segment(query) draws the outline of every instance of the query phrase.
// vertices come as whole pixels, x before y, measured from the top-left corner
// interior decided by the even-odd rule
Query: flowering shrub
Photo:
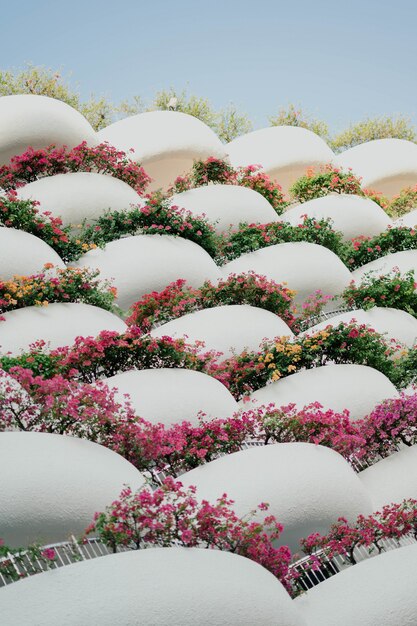
[[[371,238],[363,236],[353,239],[350,245],[346,250],[344,260],[350,269],[355,269],[388,254],[406,250],[410,250],[417,249],[417,231],[411,228],[399,226],[400,227],[390,227],[385,231]]]
[[[254,516],[268,509],[268,504],[262,503],[242,519],[232,509],[233,502],[225,494],[213,504],[205,500],[198,502],[195,487],[183,488],[183,484],[168,477],[156,491],[145,488],[133,493],[129,488],[125,488],[120,495],[104,512],[96,513],[93,523],[86,529],[86,533],[97,533],[101,540],[116,553],[118,546],[127,546],[138,549],[154,546],[166,547],[174,546],[206,548],[232,552],[248,558],[260,564],[276,576],[290,592],[292,588],[289,572],[291,553],[286,546],[275,548],[272,542],[280,537],[283,528],[271,514],[261,522],[255,521]]]
[[[382,276],[374,273],[366,274],[358,286],[353,280],[340,296],[350,308],[358,308],[369,309],[375,306],[386,307],[390,307],[406,311],[417,318],[417,295],[415,291],[417,285],[415,281],[413,270],[403,274],[396,270]]]
[[[0,575],[10,582],[19,580],[22,578],[50,569],[52,564],[56,563],[57,557],[54,548],[48,548],[44,549],[37,544],[33,544],[25,548],[21,547],[17,548],[13,548],[5,545],[2,539],[0,539]]]
[[[144,193],[146,186],[150,183],[150,178],[140,166],[128,158],[126,153],[111,146],[106,143],[102,143],[94,147],[89,147],[85,141],[72,149],[65,147],[57,148],[53,145],[43,149],[36,150],[30,146],[22,155],[13,157],[9,165],[0,166],[0,187],[6,191],[20,187],[27,183],[32,182],[42,177],[65,173],[82,171],[106,174],[118,178],[132,187],[140,194]]]
[[[308,169],[306,175],[302,176],[294,183],[290,189],[290,193],[293,198],[299,202],[305,202],[310,200],[328,195],[330,193],[363,195],[361,188],[361,179],[357,177],[349,170],[346,172],[330,164],[320,167],[319,171],[315,172],[313,168]]]
[[[382,335],[365,325],[339,323],[336,327],[329,326],[311,335],[307,335],[291,340],[285,337],[278,338],[271,342],[264,342],[259,353],[246,351],[211,367],[213,375],[226,384],[233,395],[238,398],[264,386],[270,381],[275,381],[304,368],[308,369],[331,363],[341,364],[348,363],[368,365],[382,372],[396,384],[402,383],[404,374],[401,362],[392,360],[400,347],[393,341],[388,343]]]
[[[364,196],[378,204],[381,208],[389,214],[391,214],[390,207],[390,203],[389,199],[380,192],[372,189],[366,189],[362,189],[362,191]]]
[[[122,211],[110,211],[90,224],[84,224],[77,236],[77,238],[87,245],[103,246],[108,242],[118,239],[125,235],[146,234],[165,234],[183,237],[195,242],[203,248],[214,258],[217,253],[217,237],[214,227],[203,217],[196,217],[184,209],[169,205],[169,202],[158,195],[154,194],[145,202],[144,206],[138,206]]]
[[[95,244],[85,243],[79,239],[72,236],[70,227],[64,227],[60,218],[53,217],[49,212],[40,213],[38,207],[39,203],[32,200],[18,200],[15,192],[8,192],[7,197],[0,197],[0,226],[15,228],[27,232],[36,236],[44,241],[54,249],[64,261],[68,262],[77,258],[90,249],[95,248]]]
[[[261,165],[251,165],[235,169],[223,160],[210,157],[207,160],[194,162],[191,172],[187,175],[178,177],[171,188],[169,193],[180,193],[190,189],[213,183],[222,184],[229,184],[243,186],[253,189],[265,197],[278,214],[282,213],[287,203],[282,192],[282,188],[275,182],[271,180],[269,176],[261,171]]]
[[[417,395],[407,395],[403,394],[398,398],[390,399],[380,404],[365,418],[357,424],[364,442],[363,451],[360,455],[364,460],[369,465],[380,459],[389,456],[404,446],[411,446],[417,444]]]
[[[141,335],[141,330],[132,326],[127,332],[120,334],[113,331],[103,331],[96,337],[78,337],[73,345],[56,349],[45,354],[44,341],[37,342],[31,351],[16,357],[1,356],[0,365],[7,372],[13,367],[18,366],[31,369],[34,374],[50,377],[60,373],[66,378],[76,377],[83,382],[91,382],[102,377],[110,377],[118,373],[132,369],[142,369],[174,367],[193,369],[203,371],[209,368],[209,364],[217,355],[208,352],[205,354],[197,353],[198,343],[191,345],[180,339],[173,339],[169,337],[155,338]]]
[[[187,285],[185,280],[180,279],[170,284],[160,292],[153,292],[144,296],[133,305],[131,316],[126,320],[128,324],[139,325],[143,331],[149,331],[153,326],[161,324],[190,312],[218,306],[234,304],[246,304],[262,308],[270,311],[281,317],[286,323],[292,326],[295,320],[291,310],[292,299],[295,293],[286,287],[253,272],[239,275],[233,274],[213,285],[210,281],[206,281],[199,290]]]
[[[393,217],[399,217],[417,208],[417,186],[413,187],[409,187],[402,190],[399,195],[394,197],[391,201],[389,206],[389,210]]]
[[[0,281],[0,313],[28,306],[46,306],[50,303],[57,302],[80,302],[93,305],[110,311],[114,309],[114,300],[117,294],[116,289],[110,285],[109,281],[102,281],[98,279],[99,271],[86,268],[67,268],[63,269],[57,268],[50,262],[44,265],[44,271],[38,274],[29,276],[15,276],[11,279],[6,281]]]
[[[412,535],[417,541],[417,500],[407,499],[399,503],[384,506],[382,510],[368,516],[359,515],[355,523],[351,524],[346,518],[342,517],[333,525],[327,535],[322,535],[315,533],[300,541],[301,545],[304,551],[310,554],[322,549],[329,559],[340,555],[352,564],[356,564],[355,548],[364,547],[371,553],[376,550],[380,553],[384,550],[383,541],[389,539],[398,540],[407,535]],[[319,560],[321,555],[316,555]]]
[[[324,246],[341,256],[344,246],[342,234],[333,230],[330,221],[325,219],[318,220],[303,215],[302,222],[296,226],[291,225],[285,222],[274,222],[267,224],[240,224],[239,229],[225,237],[220,254],[224,261],[228,261],[238,257],[247,252],[251,252],[272,245],[290,242],[309,242]]]

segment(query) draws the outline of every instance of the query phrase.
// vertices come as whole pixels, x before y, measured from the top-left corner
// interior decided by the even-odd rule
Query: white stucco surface
[[[115,315],[101,308],[81,303],[54,303],[44,307],[32,306],[14,310],[3,315],[5,321],[0,323],[0,353],[11,352],[14,356],[28,349],[31,344],[40,339],[44,340],[50,349],[73,344],[77,336],[90,336],[95,337],[103,330],[115,331],[122,333],[127,329],[126,324]]]
[[[124,182],[112,176],[89,172],[76,172],[46,177],[29,184],[18,190],[18,197],[22,199],[33,199],[39,202],[41,211],[50,211],[54,217],[60,217],[65,225],[71,224],[76,225],[81,224],[84,219],[90,220],[98,218],[108,210],[115,211],[127,210],[133,205],[139,205],[141,198],[134,189]]]
[[[36,236],[17,229],[0,227],[0,280],[7,280],[11,278],[15,275],[26,276],[42,272],[43,268],[46,263],[52,263],[57,267],[62,269],[66,267],[59,255],[45,242]]]
[[[247,305],[229,305],[205,309],[188,314],[162,325],[151,331],[151,335],[155,337],[171,336],[176,338],[187,337],[190,342],[203,341],[205,345],[199,351],[214,350],[223,354],[225,358],[231,356],[234,352],[239,353],[246,349],[257,350],[264,339],[272,339],[279,336],[293,337],[293,333],[285,322],[279,317],[273,313],[260,308]]]
[[[417,445],[410,447],[406,447],[384,459],[379,461],[370,467],[360,472],[359,477],[370,495],[373,503],[374,510],[381,510],[384,505],[394,503],[400,503],[402,500],[410,498],[417,499]]]
[[[221,277],[221,272],[207,252],[197,244],[186,239],[167,235],[139,235],[120,239],[107,244],[103,249],[92,250],[83,255],[73,266],[88,267],[100,270],[101,279],[113,279],[118,291],[118,305],[127,310],[131,305],[145,294],[163,289],[170,283],[179,279],[185,279],[187,283],[196,288],[201,286],[206,279],[214,281]]]
[[[417,209],[414,209],[401,217],[394,221],[394,226],[404,226],[408,227],[413,228],[417,225]]]
[[[200,412],[204,413],[205,419],[224,418],[232,416],[239,408],[236,401],[225,386],[216,379],[201,372],[178,368],[160,368],[156,369],[125,372],[103,380],[109,387],[118,389],[117,397],[122,401],[124,394],[128,395],[137,415],[153,423],[161,423],[168,425],[189,421],[195,425],[199,424],[198,416]]]
[[[342,457],[331,449],[309,443],[286,443],[255,447],[222,457],[181,475],[181,482],[185,485],[196,485],[198,497],[211,501],[226,493],[234,502],[234,510],[240,515],[245,515],[263,502],[269,503],[270,507],[267,512],[259,512],[256,518],[261,519],[271,513],[285,527],[278,543],[290,546],[293,551],[300,551],[299,539],[313,532],[326,532],[332,523],[341,515],[354,520],[358,514],[371,512],[370,498],[354,471]]]
[[[265,172],[282,186],[284,192],[288,191],[289,187],[300,177],[306,173],[308,167],[319,167],[331,162],[334,158],[334,153],[321,137],[306,129],[292,126],[274,126],[257,130],[237,138],[225,146],[231,162],[234,167],[260,164]]]
[[[96,145],[96,133],[81,113],[62,101],[44,96],[29,94],[22,95],[4,96],[0,98],[0,164],[7,164],[13,156],[21,154],[30,146],[36,149],[45,148],[52,144],[58,147],[66,146],[72,148],[85,140],[90,145]]]
[[[372,237],[382,232],[391,224],[391,220],[382,208],[374,201],[354,195],[342,194],[333,194],[314,199],[291,208],[284,212],[282,219],[293,225],[297,225],[303,222],[301,216],[306,215],[311,218],[332,220],[334,229],[343,233],[345,242],[360,235]]]
[[[417,181],[417,145],[410,141],[392,138],[386,138],[363,143],[347,150],[338,155],[335,160],[340,167],[351,168],[354,174],[362,178],[362,188],[372,188],[391,198],[406,187],[415,185]]]
[[[279,221],[281,218],[264,196],[253,190],[242,186],[217,184],[204,186],[173,195],[170,204],[186,209],[196,216],[204,214],[208,220],[214,224],[217,232],[221,233],[227,231],[231,225],[235,231],[241,222],[256,223],[267,223]]]
[[[295,603],[302,612],[310,626],[415,626],[417,620],[417,545],[393,550],[366,560],[330,578],[296,599]]]
[[[54,434],[27,432],[1,432],[0,437],[0,522],[2,537],[7,546],[26,546],[33,542],[48,543],[67,540],[70,534],[80,535],[93,519],[94,513],[102,510],[118,497],[125,484],[136,490],[145,483],[144,479],[134,466],[117,454],[104,447],[86,440]]]
[[[342,322],[348,324],[355,321],[359,324],[365,324],[379,333],[384,334],[387,340],[394,339],[407,346],[412,347],[416,341],[417,333],[417,319],[407,312],[397,309],[386,307],[374,307],[366,311],[361,309],[339,314],[311,327],[301,335],[311,334],[329,326],[333,327]]]
[[[112,145],[127,152],[133,148],[135,152],[128,154],[131,159],[140,163],[153,180],[149,189],[156,189],[160,187],[166,187],[173,183],[176,177],[187,173],[192,167],[194,160],[205,159],[209,157],[224,158],[226,154],[225,148],[215,133],[205,124],[195,117],[181,112],[171,111],[152,111],[128,117],[113,124],[98,132],[97,136],[100,141],[107,141]]]
[[[306,622],[285,590],[274,576],[255,562],[228,552],[191,548],[150,548],[142,550],[112,555],[80,563],[32,577],[0,590],[2,614],[9,626],[79,626],[84,624],[106,626],[196,626],[229,626],[233,624],[245,626],[306,626]]]
[[[376,405],[386,399],[398,397],[398,393],[395,387],[385,375],[370,367],[361,365],[341,364],[339,365],[328,365],[298,372],[274,382],[251,394],[250,399],[256,406],[264,404],[274,403],[278,406],[284,406],[294,404],[301,409],[305,406],[317,401],[326,409],[332,409],[337,412],[341,412],[345,409],[349,410],[351,419],[356,420],[361,418],[370,413]],[[252,404],[244,404],[248,409]]]
[[[286,282],[289,288],[297,291],[296,298],[297,303],[302,302],[309,296],[319,289],[326,295],[337,295],[341,293],[351,280],[351,273],[338,257],[328,249],[320,245],[303,242],[277,244],[242,255],[238,258],[222,266],[223,275],[227,276],[231,273],[239,273],[253,271],[279,283]]]
[[[397,268],[398,268],[401,273],[405,273],[411,270],[415,271],[415,276],[417,276],[417,250],[407,250],[388,254],[364,265],[352,272],[352,278],[359,284],[364,275],[371,272],[374,277],[388,274]]]

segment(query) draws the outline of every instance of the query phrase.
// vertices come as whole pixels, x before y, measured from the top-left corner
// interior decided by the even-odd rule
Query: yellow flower
[[[288,369],[289,372],[295,371],[297,368],[293,365],[289,365],[287,369]]]
[[[274,381],[279,380],[279,379],[281,376],[281,372],[279,370],[275,370],[273,374],[272,375],[271,380]]]

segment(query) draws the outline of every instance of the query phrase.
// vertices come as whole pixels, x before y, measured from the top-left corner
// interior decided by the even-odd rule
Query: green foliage
[[[310,116],[304,113],[301,109],[297,109],[292,103],[286,108],[281,108],[278,112],[276,116],[270,116],[269,121],[271,126],[292,126],[304,128],[310,130],[327,141],[329,140],[329,130],[327,124],[322,121],[310,118]]]
[[[295,181],[290,190],[291,196],[300,203],[325,196],[331,193],[364,195],[361,189],[361,181],[350,171],[346,172],[329,164],[316,171],[312,168],[308,169],[306,174]]]
[[[409,187],[402,190],[399,195],[394,197],[391,202],[389,206],[389,213],[394,217],[399,217],[417,208],[417,186],[413,187],[414,188]]]
[[[238,112],[233,104],[219,111],[214,109],[208,99],[192,95],[188,95],[186,90],[178,91],[171,87],[169,90],[163,90],[157,93],[155,99],[147,110],[168,110],[170,101],[176,99],[175,110],[191,115],[199,119],[210,127],[224,142],[228,142],[240,135],[248,132],[253,128],[247,116]]]
[[[239,230],[231,233],[225,241],[221,253],[222,258],[226,262],[236,258],[245,253],[254,251],[272,245],[290,242],[309,242],[324,246],[341,256],[344,246],[342,233],[333,230],[330,221],[325,219],[317,220],[313,218],[304,217],[300,225],[294,226],[284,222],[274,222],[262,225],[243,223],[239,225]]]
[[[343,151],[365,142],[378,139],[389,138],[396,138],[411,141],[416,141],[417,137],[415,129],[408,118],[401,116],[396,117],[392,116],[383,116],[372,119],[368,118],[363,121],[352,125],[346,130],[335,136],[331,141],[331,147],[337,152]]]
[[[340,296],[350,308],[355,308],[369,309],[375,306],[384,307],[388,307],[403,310],[417,318],[417,294],[415,290],[417,286],[415,282],[414,273],[412,270],[404,274],[394,271],[385,275],[377,275],[373,273],[366,274],[358,286],[353,280]]]
[[[381,257],[393,253],[401,251],[417,249],[417,231],[411,228],[401,227],[391,227],[379,234],[371,238],[362,236],[354,239],[345,246],[342,259],[351,270],[353,270]]]
[[[0,96],[23,94],[43,95],[60,100],[81,112],[96,131],[112,123],[113,106],[102,97],[97,99],[92,95],[88,101],[82,101],[78,93],[74,92],[63,80],[59,73],[47,68],[28,65],[26,69],[19,72],[7,71],[0,71]]]

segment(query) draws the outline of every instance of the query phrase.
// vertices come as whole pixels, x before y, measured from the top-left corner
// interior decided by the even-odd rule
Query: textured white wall
[[[237,273],[253,271],[277,282],[287,282],[289,288],[297,291],[296,301],[302,302],[319,288],[326,295],[339,295],[351,280],[351,273],[338,257],[328,249],[319,245],[303,242],[278,244],[245,254],[223,266],[223,275],[227,276],[231,273]]]
[[[23,95],[5,96],[0,98],[0,164],[7,164],[13,156],[22,154],[30,146],[36,149],[44,148],[50,145],[74,147],[85,140],[90,145],[96,145],[96,134],[85,118],[76,110],[62,101],[39,95],[27,94]]]
[[[347,150],[338,155],[335,160],[336,164],[343,168],[351,168],[354,174],[362,178],[362,188],[372,188],[391,198],[406,187],[415,185],[417,181],[417,145],[409,141],[392,138],[388,138],[365,142]]]
[[[209,221],[214,223],[217,233],[226,232],[231,225],[235,231],[241,222],[256,223],[262,224],[279,221],[281,219],[266,198],[259,193],[249,188],[233,185],[226,185],[214,184],[192,189],[172,196],[171,204],[184,208],[196,216],[204,214]]]
[[[392,503],[398,503],[405,499],[412,498],[417,499],[417,446],[407,447],[376,463],[359,474],[360,479],[371,496],[374,510],[380,510],[384,505]]]
[[[336,575],[299,597],[295,602],[302,612],[309,626],[414,626],[417,622],[417,545],[393,550],[362,562]]]
[[[77,626],[85,625],[118,626],[148,625],[153,626],[228,626],[234,625],[249,626],[306,626],[306,622],[278,580],[264,568],[250,560],[227,552],[192,548],[149,548],[149,549],[106,556],[34,576],[0,590],[2,614],[8,626]]]
[[[345,364],[333,365],[328,365],[298,372],[274,382],[254,392],[250,397],[255,405],[274,403],[278,406],[284,406],[294,403],[300,409],[307,405],[317,401],[326,409],[332,409],[337,412],[341,412],[345,409],[349,410],[351,419],[355,420],[363,417],[371,412],[376,405],[386,399],[398,397],[398,393],[395,387],[386,376],[371,367],[352,364]],[[244,403],[244,407],[248,408],[252,405]]]
[[[312,167],[318,168],[334,159],[334,154],[327,144],[316,134],[303,128],[288,126],[274,126],[252,132],[237,138],[225,146],[231,162],[234,167],[258,164],[263,165],[263,170],[280,184],[285,193],[298,178],[306,173],[307,168]]]
[[[93,519],[95,512],[101,511],[118,497],[125,484],[135,490],[144,484],[144,479],[134,466],[117,454],[100,445],[81,439],[54,434],[27,432],[2,432],[0,436],[0,517],[1,535],[6,545],[25,546],[33,542],[48,543],[66,540],[70,534],[80,535]]]
[[[114,279],[114,283],[118,290],[118,303],[123,309],[127,309],[145,294],[165,288],[168,284],[181,278],[186,280],[192,287],[199,287],[208,279],[214,281],[221,276],[221,272],[209,255],[197,244],[183,238],[166,235],[139,235],[125,238],[107,244],[104,249],[91,250],[81,257],[74,265],[80,267],[87,267],[99,269],[102,278]]]
[[[113,124],[96,133],[99,141],[107,141],[112,145],[127,152],[132,159],[140,163],[153,180],[150,189],[156,189],[160,187],[166,187],[173,183],[177,176],[187,173],[192,167],[194,160],[205,159],[211,156],[219,158],[225,158],[225,148],[217,136],[206,124],[194,117],[180,112],[170,111],[152,111],[128,117]],[[131,148],[135,149],[133,153],[128,152]]]
[[[46,307],[32,306],[14,310],[4,314],[5,321],[0,323],[0,352],[4,354],[10,352],[15,355],[28,349],[31,344],[40,339],[44,340],[51,349],[68,345],[72,345],[77,336],[90,336],[95,337],[103,330],[115,331],[121,333],[127,329],[126,325],[120,318],[106,310],[90,305],[79,303],[53,303]]]
[[[0,227],[0,280],[7,280],[11,278],[15,275],[26,276],[41,272],[46,263],[52,263],[59,268],[63,269],[66,266],[60,257],[47,243],[35,236],[26,232],[12,228]]]
[[[282,214],[282,219],[293,225],[297,225],[303,222],[301,216],[306,215],[311,218],[332,220],[334,229],[342,232],[346,241],[361,235],[373,237],[385,230],[392,222],[383,209],[374,201],[351,194],[333,194],[305,202],[289,209]]]
[[[300,551],[299,539],[313,532],[326,532],[332,523],[340,516],[345,516],[354,521],[359,513],[371,513],[371,501],[355,472],[341,456],[332,450],[318,445],[303,443],[288,443],[256,447],[222,457],[183,474],[180,479],[184,485],[196,485],[198,497],[212,501],[225,493],[235,501],[234,508],[239,515],[245,515],[262,502],[270,503],[269,511],[257,515],[262,519],[268,514],[274,514],[285,529],[278,543],[289,546],[295,551]]]
[[[206,415],[205,419],[213,418],[226,418],[231,416],[237,411],[239,407],[236,401],[224,385],[217,380],[203,373],[185,369],[169,368],[156,369],[125,372],[103,380],[109,387],[118,389],[117,395],[123,402],[124,394],[128,394],[137,415],[153,423],[162,423],[169,425],[187,420],[196,425],[199,424],[198,415],[200,411]]]
[[[85,219],[89,220],[97,218],[108,210],[128,210],[132,204],[137,206],[142,198],[126,183],[116,178],[107,175],[89,172],[76,172],[46,177],[29,184],[18,190],[18,197],[22,199],[33,199],[39,202],[41,211],[50,211],[53,216],[61,218],[64,224],[78,225]]]
[[[395,339],[406,346],[412,347],[416,341],[417,333],[417,319],[408,313],[402,310],[386,307],[374,307],[365,311],[361,309],[347,312],[336,315],[310,328],[300,335],[312,334],[317,331],[322,330],[329,326],[337,326],[340,322],[349,323],[355,320],[359,325],[364,324],[368,325],[377,332],[385,335],[386,340]]]
[[[272,339],[279,336],[293,337],[293,333],[284,321],[273,313],[260,308],[247,305],[229,305],[210,308],[188,314],[162,325],[151,331],[151,335],[157,337],[170,336],[177,337],[188,337],[189,341],[204,341],[205,346],[200,349],[200,351],[214,350],[222,353],[225,358],[232,355],[233,351],[239,353],[246,349],[257,351],[263,339]]]
[[[405,273],[411,270],[417,275],[417,250],[407,250],[388,254],[364,265],[352,272],[352,279],[354,279],[357,284],[360,284],[365,274],[372,273],[372,276],[376,278],[380,275],[385,275],[390,273],[394,270],[398,269],[401,273]]]

